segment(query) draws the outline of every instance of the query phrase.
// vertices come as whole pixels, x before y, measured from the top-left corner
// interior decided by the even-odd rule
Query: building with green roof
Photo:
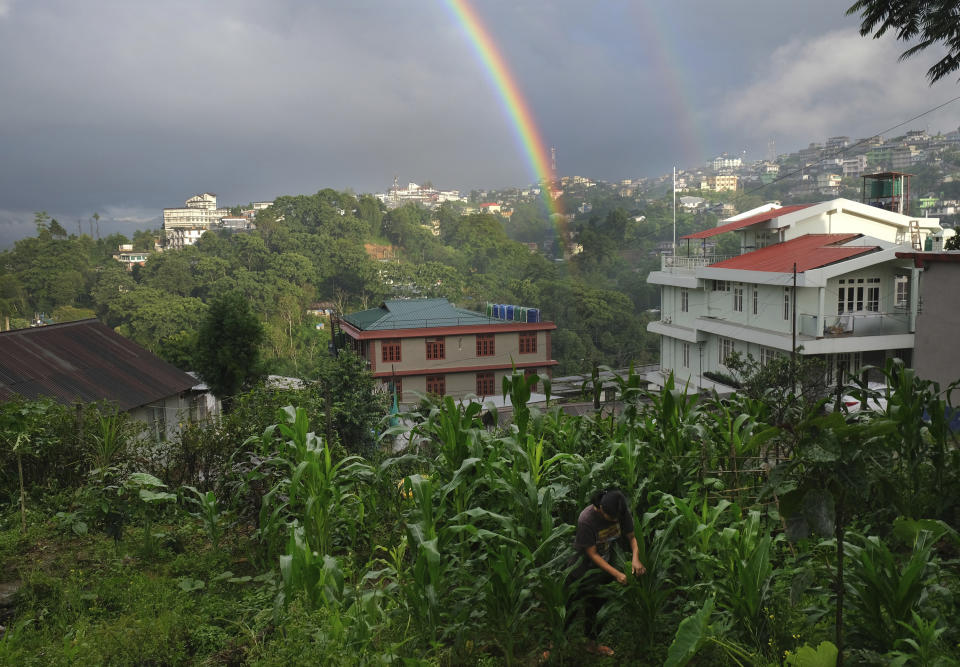
[[[558,363],[551,358],[551,333],[557,326],[551,322],[530,322],[500,318],[457,307],[445,299],[387,300],[378,307],[349,314],[341,318],[340,325],[352,349],[367,361],[373,374],[385,384],[394,383],[401,403],[414,403],[418,394],[450,395],[458,399],[471,394],[481,397],[498,395],[504,375],[510,374],[515,367],[529,373],[546,373]]]

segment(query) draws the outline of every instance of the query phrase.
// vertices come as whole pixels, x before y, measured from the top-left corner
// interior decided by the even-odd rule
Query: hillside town
[[[953,341],[960,328],[960,93],[960,0],[671,3],[363,3],[42,3],[0,0],[1,99],[0,226],[0,499],[0,665],[526,667],[624,665],[643,667],[948,667],[960,665],[960,551],[960,360]]]

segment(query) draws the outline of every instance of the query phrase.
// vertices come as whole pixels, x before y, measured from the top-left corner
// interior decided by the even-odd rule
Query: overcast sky
[[[395,178],[463,190],[526,184],[536,180],[495,87],[450,9],[442,0],[165,0],[0,0],[0,246],[32,231],[33,211],[47,210],[71,232],[99,211],[102,230],[158,227],[160,212],[201,191],[215,192],[226,206],[331,188],[368,192],[384,191]],[[858,138],[880,132],[959,94],[955,76],[929,87],[924,75],[936,53],[897,62],[903,44],[860,37],[843,0],[632,0],[472,0],[524,94],[545,142],[557,148],[558,173],[610,180],[662,174],[674,166],[695,166],[722,152],[764,158],[771,139],[781,154],[837,134]],[[954,130],[960,123],[960,102],[900,129]]]

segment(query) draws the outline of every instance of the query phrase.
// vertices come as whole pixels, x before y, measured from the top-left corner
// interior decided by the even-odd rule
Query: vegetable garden
[[[0,584],[0,660],[6,664],[552,664],[613,663],[584,653],[578,629],[565,633],[569,592],[564,585],[576,517],[595,489],[618,487],[630,498],[645,574],[614,585],[601,614],[616,663],[646,665],[950,665],[958,662],[960,456],[950,424],[949,395],[895,362],[884,369],[889,387],[884,413],[829,413],[796,397],[703,399],[668,384],[662,393],[647,393],[635,375],[619,379],[622,411],[570,417],[554,404],[538,409],[527,405],[535,377],[506,377],[503,390],[515,407],[510,422],[498,427],[481,404],[429,399],[383,436],[381,450],[361,456],[329,420],[322,395],[293,393],[240,400],[236,412],[158,451],[134,435],[131,425],[102,405],[89,410],[82,424],[71,409],[23,400],[4,405],[0,429],[5,451],[0,482],[9,502],[0,533],[3,580],[13,592],[6,601]],[[397,454],[389,446],[397,435],[412,444]]]

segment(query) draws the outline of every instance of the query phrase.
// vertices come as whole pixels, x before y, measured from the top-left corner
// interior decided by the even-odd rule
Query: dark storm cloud
[[[69,228],[96,212],[123,225],[157,222],[162,206],[177,206],[191,194],[208,189],[230,204],[332,187],[382,191],[395,177],[463,189],[524,184],[534,178],[495,88],[444,2],[185,1],[158,3],[124,0],[0,0],[0,232],[32,221],[32,211],[48,210]],[[561,173],[612,179],[659,173],[678,163],[685,167],[721,151],[762,150],[771,136],[784,151],[831,134],[855,134],[858,114],[882,121],[874,99],[882,69],[863,66],[876,56],[898,72],[890,116],[920,109],[929,98],[921,62],[896,64],[897,45],[858,38],[855,19],[843,17],[844,3],[828,0],[793,3],[750,0],[711,3],[689,0],[602,3],[488,0],[474,4],[513,71],[548,145],[556,145]],[[849,58],[857,85],[836,76]],[[829,82],[854,92],[840,101]],[[794,113],[784,113],[776,99],[787,100]]]

